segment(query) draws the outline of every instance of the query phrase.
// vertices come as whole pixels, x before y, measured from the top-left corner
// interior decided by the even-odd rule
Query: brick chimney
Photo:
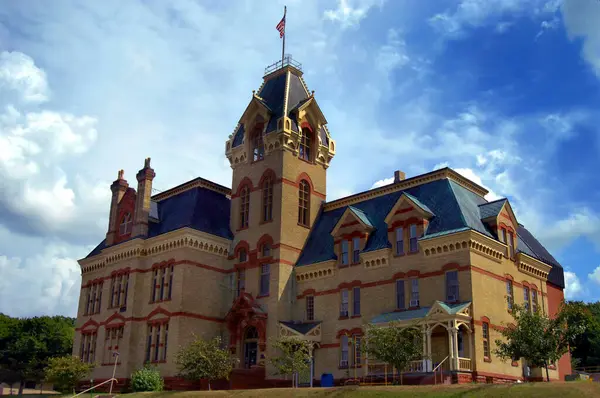
[[[123,170],[119,170],[118,174],[118,178],[112,183],[110,187],[112,194],[109,216],[109,224],[108,231],[106,235],[106,245],[109,246],[113,244],[115,240],[115,236],[117,227],[117,216],[118,206],[121,200],[129,187],[127,181],[123,178],[124,172]]]
[[[398,183],[406,178],[405,173],[399,170],[396,170],[394,173],[394,183]]]
[[[136,176],[138,183],[133,226],[132,233],[132,237],[140,236],[144,237],[148,237],[148,225],[152,187],[152,182],[155,176],[155,172],[150,165],[151,158],[145,158],[144,168],[139,171]]]

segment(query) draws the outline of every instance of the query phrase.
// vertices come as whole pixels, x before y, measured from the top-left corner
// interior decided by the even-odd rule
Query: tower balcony
[[[297,61],[293,59],[291,54],[286,54],[283,59],[276,62],[266,67],[264,73],[264,77],[274,72],[289,66],[295,69],[300,72],[302,72],[302,64]]]

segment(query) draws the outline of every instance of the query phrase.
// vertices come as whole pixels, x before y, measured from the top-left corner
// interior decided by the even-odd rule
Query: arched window
[[[271,246],[269,243],[265,243],[262,245],[261,252],[262,257],[267,257],[271,256]]]
[[[273,205],[273,180],[271,176],[267,176],[263,182],[262,189],[263,195],[262,199],[263,201],[262,222],[272,221]]]
[[[258,124],[253,133],[252,141],[252,145],[253,161],[256,161],[264,159],[264,145],[262,131],[262,124]]]
[[[245,249],[243,248],[242,247],[239,251],[239,262],[242,263],[247,261],[247,253]]]
[[[309,161],[311,160],[311,149],[312,135],[311,131],[307,128],[302,128],[302,135],[299,148],[299,154],[300,158]]]
[[[309,227],[309,221],[310,193],[310,187],[309,183],[305,180],[301,180],[299,186],[299,196],[298,219],[298,224]]]
[[[119,230],[119,234],[121,235],[125,235],[131,233],[132,225],[131,213],[126,213],[122,218]]]
[[[249,206],[250,192],[247,186],[244,186],[241,191],[240,196],[240,229],[248,227],[249,210]]]

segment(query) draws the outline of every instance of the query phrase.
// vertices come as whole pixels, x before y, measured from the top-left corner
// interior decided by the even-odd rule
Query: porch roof
[[[423,307],[413,310],[390,312],[381,314],[373,318],[370,323],[375,324],[386,323],[398,321],[405,321],[426,318],[431,312],[432,308],[439,307],[449,315],[453,315],[457,314],[471,304],[471,302],[466,302],[449,304],[439,301],[435,301],[434,305],[430,307]]]
[[[299,333],[304,334],[308,333],[310,331],[320,324],[322,323],[320,322],[304,322],[284,321],[280,321],[280,325],[281,324],[289,328],[294,330]]]

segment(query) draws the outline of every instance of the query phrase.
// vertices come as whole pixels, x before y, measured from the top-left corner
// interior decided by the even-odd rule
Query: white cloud
[[[381,7],[385,0],[337,0],[337,8],[325,10],[323,15],[327,19],[339,23],[344,28],[355,26],[359,24],[361,20],[365,18],[371,8],[378,5]]]
[[[392,184],[394,181],[394,177],[389,177],[391,178],[387,178],[380,180],[376,181],[371,187],[371,189],[378,188],[387,185]]]
[[[583,287],[577,275],[573,272],[569,271],[564,271],[565,283],[565,287],[564,294],[566,299],[571,300],[575,299],[581,296],[584,292]]]
[[[600,79],[600,25],[598,22],[600,19],[600,8],[597,0],[564,0],[562,7],[562,12],[566,29],[569,36],[572,40],[579,38],[583,40],[582,56],[589,64]]]
[[[599,266],[595,268],[592,273],[588,274],[588,279],[597,284],[600,285],[600,266]]]
[[[484,197],[489,201],[493,201],[502,197],[497,195],[493,190],[486,186],[482,181],[481,177],[476,174],[472,169],[468,168],[457,168],[453,170],[475,183],[483,187],[490,192]]]
[[[409,63],[410,59],[406,52],[406,42],[400,37],[400,33],[395,29],[391,28],[388,31],[386,44],[381,47],[375,59],[376,68],[381,72],[385,74],[389,73],[394,69],[401,67]]]
[[[47,100],[49,95],[45,72],[35,66],[33,60],[26,55],[19,52],[10,52],[4,51],[0,53],[0,88],[4,87],[17,93],[19,99],[26,102],[43,102]]]

